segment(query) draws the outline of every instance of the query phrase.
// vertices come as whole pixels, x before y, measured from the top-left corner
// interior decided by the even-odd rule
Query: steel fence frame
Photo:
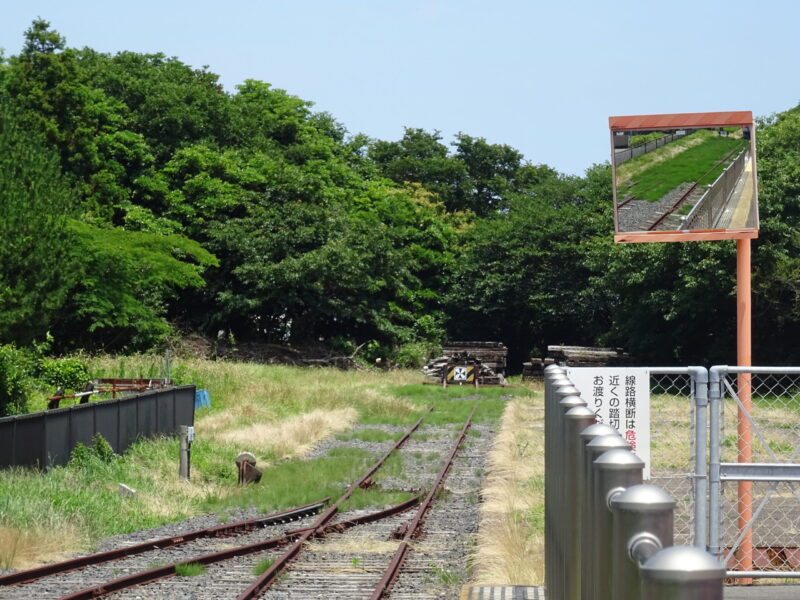
[[[692,481],[691,544],[720,559],[729,578],[800,578],[800,420],[795,418],[800,412],[800,367],[739,367],[720,365],[706,369],[702,367],[649,367],[651,393],[664,387],[664,377],[687,377],[690,384],[689,393],[673,379],[673,389],[664,400],[686,396],[691,399],[690,458],[693,468],[687,475]],[[557,529],[577,506],[569,496],[576,488],[565,489],[559,473],[565,472],[564,456],[574,462],[574,450],[567,439],[574,434],[582,414],[577,408],[586,405],[576,388],[565,387],[564,375],[559,381],[553,370],[545,382],[546,552],[553,564],[547,564],[548,578],[555,583],[559,594],[564,592],[565,571],[580,554],[569,553],[577,538],[565,539]],[[744,540],[754,532],[758,536],[751,549],[760,560],[741,562],[746,568],[737,568],[730,562]],[[753,496],[739,488],[735,499],[725,497],[726,481],[738,485],[742,482],[764,487],[764,494]],[[724,447],[736,445],[736,461],[725,462]],[[772,551],[783,564],[764,562],[767,551]],[[726,413],[736,432],[726,435],[725,426]],[[651,481],[659,479],[654,452]],[[657,427],[659,415],[651,406],[651,422]],[[779,485],[789,487],[786,495],[775,494]],[[674,533],[678,534],[680,514],[676,514]],[[562,438],[548,441],[547,434]],[[774,510],[776,518],[764,519]],[[589,521],[597,515],[592,511]]]
[[[800,490],[796,489],[800,481],[800,465],[797,461],[800,450],[800,425],[795,429],[788,461],[780,462],[773,448],[774,440],[770,440],[765,430],[768,423],[758,423],[758,411],[766,408],[762,406],[746,406],[740,396],[752,397],[754,391],[757,398],[763,396],[758,378],[754,386],[753,377],[772,378],[772,387],[767,391],[772,392],[778,377],[792,377],[793,386],[800,386],[800,367],[740,367],[721,365],[710,368],[709,376],[709,401],[711,418],[709,432],[709,551],[722,558],[726,565],[736,557],[736,565],[740,564],[736,554],[745,539],[753,534],[754,526],[779,485],[783,483],[788,486],[796,503],[800,506]],[[721,457],[726,444],[724,411],[726,395],[734,401],[739,420],[743,420],[745,428],[756,434],[756,442],[773,461],[769,462],[724,462]],[[753,513],[751,492],[746,491],[747,523],[738,523],[736,537],[730,548],[723,547],[723,537],[725,533],[724,486],[725,481],[767,484],[769,488]],[[747,554],[744,558],[746,569],[728,569],[727,576],[731,578],[800,578],[800,570],[771,570],[752,568],[752,547],[748,544]],[[778,556],[787,547],[770,542],[768,548]],[[729,376],[738,376],[737,387],[729,380]],[[740,506],[737,506],[737,521],[741,518]],[[737,494],[741,503],[741,489]],[[734,528],[727,526],[728,532]],[[740,436],[737,430],[737,443]],[[752,451],[752,443],[748,451]]]
[[[643,462],[613,428],[596,423],[595,415],[561,368],[554,365],[545,370],[545,559],[547,594],[552,600],[635,600],[645,597],[651,600],[722,600],[724,568],[706,549],[707,431],[708,393],[708,372],[704,367],[649,368],[652,383],[652,375],[690,376],[696,427],[694,431],[695,489],[695,546],[673,546],[673,514],[675,502],[662,488],[642,483]],[[593,447],[611,448],[595,459],[591,459]]]
[[[748,150],[743,150],[717,178],[694,206],[679,227],[680,230],[703,229],[715,228],[722,214],[722,209],[728,201],[738,182],[749,154]]]
[[[676,526],[684,536],[686,530],[692,538],[686,542],[698,547],[706,547],[708,518],[707,513],[708,479],[707,472],[708,460],[706,434],[708,419],[708,371],[704,367],[692,366],[688,367],[649,367],[651,391],[662,383],[656,378],[666,376],[683,376],[688,378],[689,389],[686,397],[691,403],[691,411],[689,415],[689,452],[686,467],[692,470],[685,475],[691,480],[691,497],[690,522],[686,524],[682,523],[683,515],[676,515]],[[664,478],[659,471],[652,467],[651,472],[651,480]],[[674,495],[675,489],[660,482],[659,485]],[[655,422],[656,418],[651,409],[651,422]],[[679,394],[672,394],[677,398]]]

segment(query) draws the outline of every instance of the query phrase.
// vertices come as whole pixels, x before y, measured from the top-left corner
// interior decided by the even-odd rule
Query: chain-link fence
[[[800,369],[734,368],[716,367],[712,370],[711,389],[718,380],[718,399],[712,400],[711,455],[711,469],[710,548],[717,552],[729,570],[744,574],[784,576],[800,570],[800,465],[796,465],[800,451]]]
[[[650,370],[651,450],[651,483],[665,489],[676,502],[674,517],[674,539],[676,545],[690,545],[694,543],[695,535],[694,522],[695,496],[694,473],[695,469],[696,421],[692,379],[689,373],[679,373]]]

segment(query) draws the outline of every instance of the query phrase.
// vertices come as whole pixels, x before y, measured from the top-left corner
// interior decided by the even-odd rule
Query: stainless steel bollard
[[[585,481],[585,466],[583,460],[583,441],[579,433],[595,422],[595,413],[584,404],[567,410],[564,416],[564,466],[565,494],[563,506],[566,519],[561,522],[565,535],[565,548],[564,555],[566,559],[565,600],[581,600],[581,547],[582,537],[581,532],[583,500]],[[563,405],[567,399],[563,399]]]
[[[639,569],[641,565],[662,549],[673,545],[673,518],[675,502],[671,496],[661,488],[653,485],[643,484],[631,486],[610,500],[612,515],[612,549],[611,553],[612,597],[616,600],[640,600],[640,584]]]
[[[568,528],[566,524],[570,522],[571,516],[565,506],[567,495],[567,466],[566,462],[567,452],[567,440],[565,434],[565,413],[576,407],[586,407],[586,402],[577,395],[565,395],[559,400],[555,416],[556,420],[552,430],[555,434],[555,441],[553,449],[554,459],[551,465],[551,483],[554,489],[554,494],[552,510],[550,515],[555,545],[555,582],[557,594],[552,597],[565,599],[568,574],[567,569],[572,567],[567,563],[568,540],[567,538]],[[557,398],[565,391],[576,391],[573,386],[557,387],[555,394]]]
[[[622,439],[617,430],[608,424],[596,423],[583,430],[580,434],[583,443],[584,487],[582,498],[581,525],[581,547],[589,549],[595,548],[593,530],[593,524],[591,520],[593,483],[593,472],[592,463],[599,455],[608,450],[618,447],[628,448],[628,444]],[[581,577],[582,599],[587,600],[593,597],[592,551],[582,553],[581,564]],[[599,438],[608,436],[621,445],[602,446],[599,452],[594,453],[588,448],[588,444]],[[598,448],[595,444],[594,449]]]
[[[726,571],[722,564],[702,549],[692,546],[674,546],[660,551],[647,561],[640,569],[641,583],[641,598],[648,600],[723,600],[723,584]]]
[[[610,557],[612,541],[611,515],[609,501],[614,495],[633,485],[641,484],[644,462],[628,449],[613,449],[602,454],[593,462],[594,476],[593,506],[594,538],[596,542],[592,553],[594,557],[592,572],[594,579],[594,598],[601,600],[610,600],[612,596],[611,561]]]
[[[550,364],[545,370],[544,382],[545,388],[545,437],[544,442],[545,468],[545,584],[548,590],[552,590],[551,594],[555,597],[557,565],[557,551],[555,539],[555,527],[552,521],[552,513],[554,509],[556,493],[556,485],[554,461],[556,460],[557,445],[559,438],[559,434],[556,428],[559,416],[555,413],[562,410],[558,405],[559,398],[555,395],[555,386],[570,384],[569,380],[564,377],[564,370]]]
[[[562,397],[556,393],[556,388],[574,388],[562,369],[549,369],[545,374],[545,579],[545,583],[553,598],[557,598],[563,579],[563,564],[560,559],[562,548],[558,536],[559,530],[555,520],[561,482],[558,471],[561,460],[561,421],[564,410],[558,405]]]

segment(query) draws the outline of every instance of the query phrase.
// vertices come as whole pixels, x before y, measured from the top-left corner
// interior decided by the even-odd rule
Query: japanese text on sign
[[[649,480],[650,466],[650,450],[649,371],[644,368],[585,368],[569,367],[567,371],[568,377],[580,391],[589,408],[594,411],[598,422],[603,422],[615,427],[630,445],[632,449],[645,463],[644,478]]]

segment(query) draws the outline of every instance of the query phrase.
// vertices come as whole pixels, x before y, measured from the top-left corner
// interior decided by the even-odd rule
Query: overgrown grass
[[[233,494],[226,496],[209,496],[199,505],[204,510],[210,512],[218,511],[231,506],[254,506],[266,513],[285,507],[289,507],[313,502],[325,496],[338,497],[346,486],[358,478],[367,467],[375,462],[377,456],[362,449],[354,448],[338,448],[330,451],[327,456],[306,460],[292,460],[275,464],[264,470],[261,485],[249,486]]]
[[[174,361],[173,376],[177,383],[194,383],[210,392],[213,407],[196,412],[196,438],[192,448],[192,479],[188,481],[178,479],[178,441],[169,437],[135,443],[123,456],[106,459],[94,452],[71,464],[44,472],[20,469],[0,470],[0,566],[8,567],[55,559],[59,554],[91,549],[93,542],[101,537],[147,528],[214,510],[225,516],[234,507],[254,506],[266,512],[311,502],[327,495],[337,498],[377,457],[359,449],[339,449],[322,458],[306,459],[304,454],[322,439],[341,433],[354,439],[387,440],[398,436],[365,430],[345,434],[355,422],[410,425],[434,405],[435,411],[426,417],[426,423],[452,426],[454,433],[474,406],[476,422],[496,422],[509,395],[529,393],[524,389],[454,387],[444,388],[407,383],[423,379],[419,373],[409,371],[371,373],[179,359]],[[160,359],[144,356],[87,358],[92,377],[157,377]],[[254,452],[263,475],[260,485],[237,487],[234,459],[241,450]],[[397,503],[409,497],[367,491],[356,493],[352,506],[381,506]],[[138,490],[135,497],[123,498],[117,491],[119,482]]]
[[[474,407],[473,421],[477,423],[494,423],[499,420],[507,400],[515,395],[528,393],[522,388],[517,389],[494,387],[475,388],[470,386],[450,386],[446,388],[434,385],[408,384],[391,388],[392,392],[399,398],[408,402],[414,409],[405,415],[367,415],[361,421],[365,423],[409,426],[429,408],[433,408],[433,412],[425,416],[425,423],[429,425],[446,425],[464,423]]]
[[[618,195],[620,199],[632,196],[638,199],[654,202],[659,200],[666,194],[683,184],[696,182],[701,185],[712,183],[730,162],[721,160],[729,153],[744,149],[747,145],[746,140],[711,135],[706,137],[701,143],[688,148],[667,160],[655,164],[639,173],[626,186],[622,186]]]
[[[488,458],[488,475],[484,487],[477,547],[469,559],[474,568],[471,578],[475,584],[536,585],[543,583],[544,494],[543,435],[543,403],[540,395],[516,399],[508,404],[502,419],[501,428],[495,439]]]

